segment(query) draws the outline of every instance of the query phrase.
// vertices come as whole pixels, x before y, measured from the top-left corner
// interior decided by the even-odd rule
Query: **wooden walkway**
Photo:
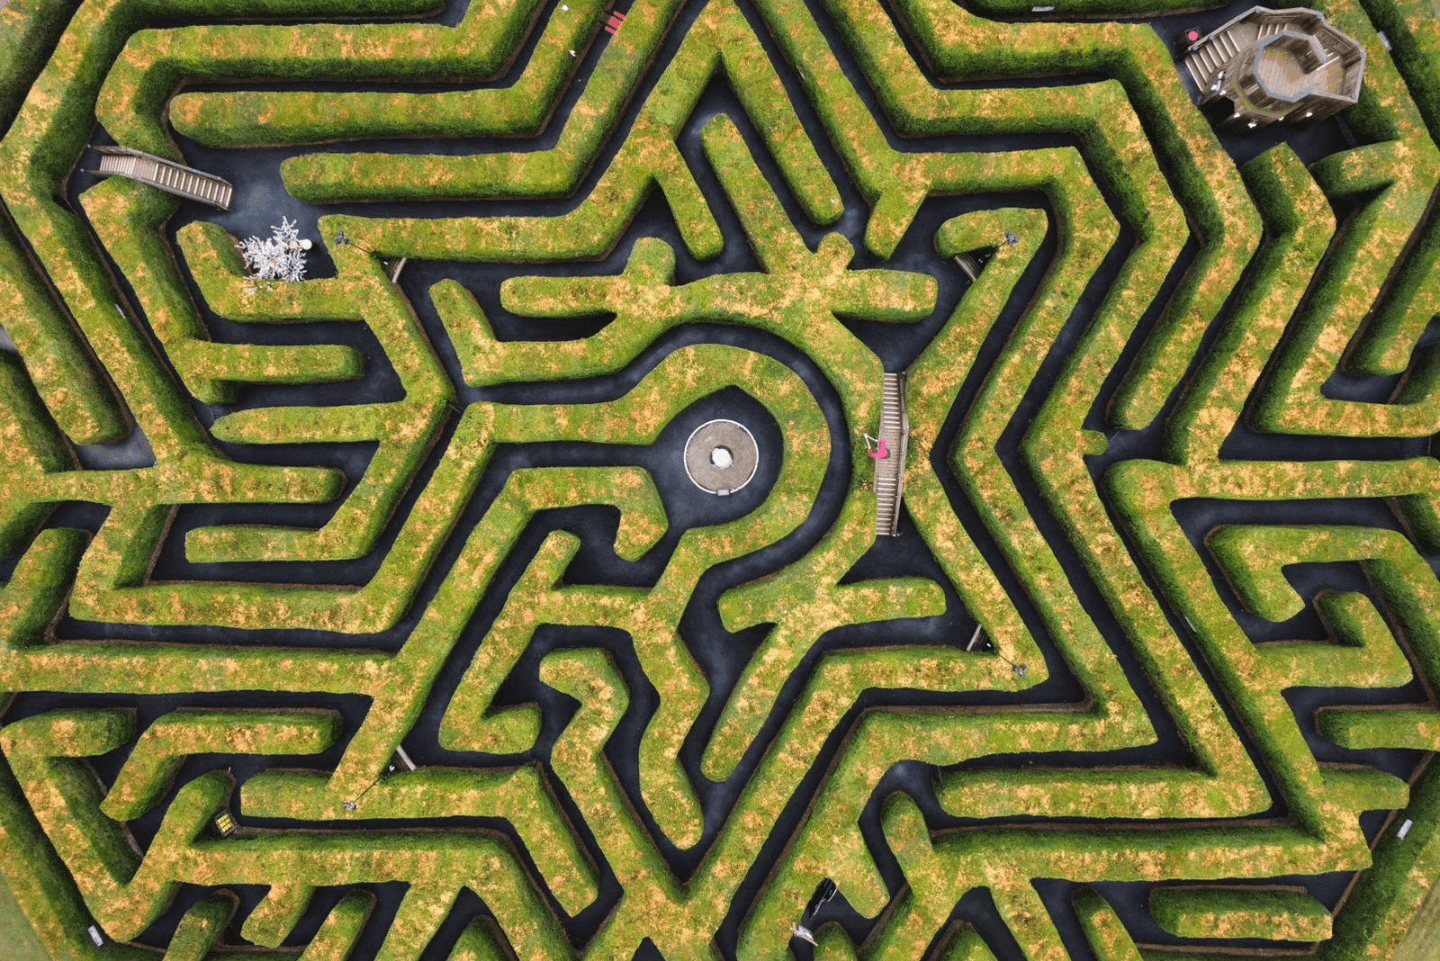
[[[903,482],[909,427],[905,404],[905,374],[888,372],[883,375],[882,409],[878,436],[887,447],[887,456],[875,460],[874,486],[877,500],[876,517],[876,536],[893,536],[897,533],[901,500],[903,496]]]
[[[174,195],[210,204],[224,210],[229,210],[233,191],[232,185],[222,178],[129,148],[102,146],[94,148],[101,156],[100,168],[94,173],[103,176],[118,175],[133,179]]]

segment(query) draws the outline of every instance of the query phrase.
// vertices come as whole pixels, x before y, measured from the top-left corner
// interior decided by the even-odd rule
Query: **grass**
[[[50,957],[41,945],[34,932],[4,881],[0,878],[0,943],[5,946],[6,957],[11,961],[50,961]]]
[[[1392,961],[1440,961],[1440,880],[1438,878],[1414,919],[1405,938],[1396,952]]]

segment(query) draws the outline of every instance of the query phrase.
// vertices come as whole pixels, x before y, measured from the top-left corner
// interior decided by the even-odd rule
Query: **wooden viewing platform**
[[[222,178],[158,157],[129,148],[116,146],[101,146],[94,148],[101,156],[99,169],[91,172],[101,176],[124,176],[177,196],[210,204],[224,210],[229,210],[234,187]]]
[[[1359,43],[1330,25],[1321,12],[1305,8],[1270,9],[1256,6],[1189,45],[1183,63],[1199,91],[1202,106],[1224,97],[1233,103],[1233,114],[1225,123],[1232,128],[1253,129],[1279,121],[1300,122],[1323,120],[1358,101],[1365,68],[1365,51]]]
[[[903,482],[909,427],[905,404],[905,374],[888,372],[883,375],[882,408],[878,436],[885,446],[887,456],[875,460],[874,488],[876,495],[876,536],[895,536],[898,530],[899,511],[903,493]]]

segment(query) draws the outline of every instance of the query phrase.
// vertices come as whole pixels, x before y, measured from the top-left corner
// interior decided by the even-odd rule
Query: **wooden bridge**
[[[94,148],[101,156],[99,169],[93,172],[102,176],[119,175],[144,183],[173,195],[210,204],[224,210],[229,210],[234,186],[222,178],[126,147],[101,146]]]
[[[876,516],[876,536],[894,536],[897,532],[902,497],[906,450],[909,430],[908,417],[905,406],[905,374],[886,372],[883,377],[882,408],[878,437],[884,444],[887,456],[875,460],[874,487],[877,501]]]

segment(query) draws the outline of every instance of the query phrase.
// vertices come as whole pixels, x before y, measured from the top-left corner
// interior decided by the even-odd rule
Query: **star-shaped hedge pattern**
[[[289,0],[10,0],[0,19],[20,41],[0,64],[0,323],[15,349],[0,352],[0,692],[0,869],[55,957],[427,961],[520,958],[1196,959],[1237,952],[1415,960],[1431,931],[1411,927],[1440,871],[1440,702],[1440,463],[1440,370],[1429,325],[1440,313],[1440,13],[1430,0],[1333,0],[1323,12],[1368,51],[1364,96],[1338,120],[1244,137],[1216,134],[1168,45],[1186,26],[1224,23],[1239,5],[1168,15],[1164,1],[899,0],[567,0]],[[87,146],[112,142],[226,176],[236,187],[229,212],[86,170]],[[900,535],[879,538],[864,434],[878,428],[885,375],[902,373],[910,430]],[[684,438],[716,415],[747,423],[761,452],[756,483],[718,499],[684,479]],[[235,243],[292,216],[315,244],[302,282],[249,277]],[[838,896],[805,907],[827,877]]]

